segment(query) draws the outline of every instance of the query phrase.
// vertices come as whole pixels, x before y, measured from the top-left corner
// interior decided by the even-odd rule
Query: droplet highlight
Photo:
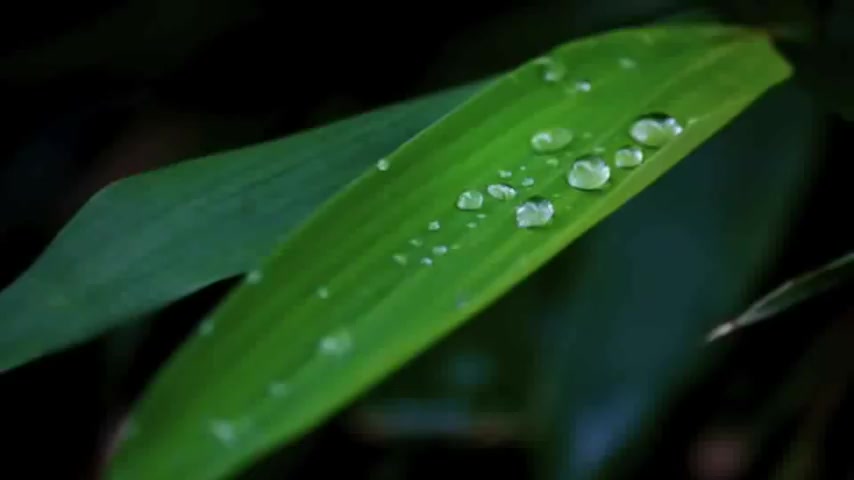
[[[475,190],[469,190],[462,192],[458,198],[456,205],[460,210],[476,210],[481,208],[483,204],[483,194]]]
[[[532,149],[537,153],[551,153],[559,151],[565,148],[573,140],[573,133],[565,128],[558,127],[539,131],[532,136],[530,141]]]
[[[506,170],[499,170],[498,172],[498,176],[501,178],[508,178],[512,177],[513,174],[512,171]]]
[[[428,225],[428,227],[427,227],[429,231],[436,231],[440,230],[441,226],[441,225],[439,221],[431,221]]]
[[[383,158],[379,160],[378,160],[376,164],[376,166],[377,170],[382,171],[387,171],[390,167],[390,163],[387,159]]]
[[[625,147],[616,151],[614,155],[614,164],[619,168],[632,168],[636,167],[642,163],[644,159],[644,154],[641,148],[635,146],[631,147]]]
[[[585,80],[580,80],[575,83],[575,90],[579,92],[588,92],[592,89],[592,85],[589,81]]]
[[[534,185],[535,184],[535,180],[531,177],[527,177],[521,181],[521,185],[524,187],[530,187]]]
[[[423,241],[421,239],[417,238],[412,238],[414,239],[410,239],[409,242],[412,246],[419,247],[423,245]]]
[[[339,357],[347,354],[353,349],[353,338],[347,330],[342,329],[322,338],[318,344],[318,352],[322,355],[326,356]]]
[[[567,181],[571,187],[583,190],[597,190],[603,188],[610,178],[610,168],[601,157],[595,156],[588,156],[580,159],[575,162],[567,176]]]
[[[639,119],[634,122],[630,128],[629,133],[632,139],[643,145],[651,147],[662,147],[674,139],[682,133],[683,128],[675,118],[661,114],[654,114]]]
[[[436,245],[438,246],[433,247],[432,251],[434,255],[439,256],[445,255],[448,251],[447,247],[443,245]]]
[[[532,228],[545,226],[550,223],[554,215],[554,207],[551,201],[543,198],[535,197],[516,208],[516,223],[519,228]]]
[[[432,266],[433,264],[433,260],[429,257],[423,257],[420,261],[421,264],[427,266]]]
[[[532,62],[539,67],[541,72],[541,78],[548,83],[556,83],[561,81],[565,76],[567,72],[566,66],[560,62],[550,57],[540,57]]]
[[[556,157],[551,157],[545,160],[546,165],[555,167],[559,165],[559,159]]]
[[[392,255],[392,260],[399,265],[404,266],[407,264],[407,257],[404,255],[399,253],[397,254]]]

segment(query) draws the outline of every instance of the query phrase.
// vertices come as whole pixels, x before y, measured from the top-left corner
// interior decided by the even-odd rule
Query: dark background
[[[659,236],[649,239],[658,265],[637,264],[638,275],[658,269],[661,280],[691,285],[698,300],[668,314],[721,322],[777,283],[851,249],[851,128],[854,16],[850,2],[620,0],[445,2],[392,4],[215,0],[101,0],[78,2],[6,2],[0,23],[0,101],[7,120],[0,136],[0,250],[0,285],[5,286],[28,266],[88,197],[113,180],[199,155],[274,138],[394,102],[497,74],[564,41],[613,28],[681,18],[716,18],[759,25],[770,31],[796,66],[797,78],[771,94],[662,181],[499,303],[304,440],[269,457],[245,474],[245,478],[317,478],[345,474],[353,478],[582,478],[581,466],[560,460],[573,454],[567,431],[542,425],[560,424],[573,404],[611,405],[607,396],[585,397],[577,392],[615,391],[570,380],[578,344],[549,343],[548,338],[576,338],[562,325],[563,312],[612,318],[610,312],[563,306],[569,291],[585,291],[577,277],[566,277],[562,265],[596,257],[598,245],[704,183],[711,193],[724,192],[723,201],[701,201],[660,221],[656,228],[705,233],[722,257],[707,258],[689,250],[665,249]],[[850,348],[854,343],[851,291],[841,288],[725,342],[653,406],[647,406],[638,437],[615,436],[621,422],[598,422],[585,438],[620,459],[603,470],[620,478],[843,478],[852,466],[844,447],[854,445]],[[222,282],[129,327],[2,375],[4,426],[13,448],[4,457],[5,478],[94,478],[118,421],[158,365],[231,284]],[[663,296],[638,303],[637,318],[665,318]],[[618,362],[609,367],[634,378],[617,398],[629,398],[643,376]],[[744,210],[744,226],[736,235],[719,227]],[[666,329],[635,340],[655,349]],[[605,276],[622,272],[613,262],[598,266]],[[640,350],[604,353],[618,356],[645,355]],[[727,165],[703,157],[733,157]],[[693,224],[718,215],[721,223]],[[726,264],[710,278],[710,264]]]

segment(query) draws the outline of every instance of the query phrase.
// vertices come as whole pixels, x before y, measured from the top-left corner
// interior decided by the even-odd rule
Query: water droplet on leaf
[[[457,208],[464,210],[476,210],[481,208],[484,199],[482,194],[478,191],[472,190],[467,190],[460,194],[456,204]]]
[[[519,228],[528,228],[545,226],[550,222],[554,214],[554,207],[550,200],[538,197],[535,197],[516,208],[516,223]]]
[[[615,152],[614,159],[615,165],[620,168],[632,168],[641,164],[644,159],[644,154],[642,149],[633,145],[632,147],[625,147],[620,149]]]
[[[438,246],[433,247],[432,252],[437,256],[441,256],[447,253],[448,249],[446,246],[442,245],[438,245]]]
[[[421,264],[427,266],[432,266],[433,264],[433,260],[429,257],[423,257],[420,261]]]
[[[353,342],[352,337],[347,330],[342,329],[322,338],[318,345],[318,351],[321,355],[330,356],[342,356],[347,354],[353,349]]]
[[[392,257],[393,261],[398,264],[403,266],[407,264],[407,257],[404,255],[399,253],[392,255]]]
[[[387,159],[383,158],[379,160],[378,160],[376,164],[376,168],[380,171],[387,171],[390,167],[390,163]]]
[[[550,57],[542,57],[533,61],[534,64],[539,66],[541,71],[541,76],[544,81],[551,83],[555,83],[560,81],[565,77],[567,70],[565,65]]]
[[[257,284],[262,280],[263,276],[261,270],[252,270],[246,274],[245,279],[246,284]]]
[[[329,289],[324,286],[317,288],[316,293],[317,297],[321,299],[325,299],[329,298],[330,294]]]
[[[428,225],[428,227],[427,227],[429,231],[436,231],[440,230],[441,226],[439,221],[431,221]]]
[[[636,67],[637,65],[636,61],[630,58],[626,57],[621,57],[623,58],[619,58],[618,62],[621,68],[626,69],[632,69]]]
[[[604,187],[610,177],[610,169],[603,159],[597,156],[588,156],[575,161],[567,177],[568,184],[575,188],[585,190],[596,190]]]
[[[534,185],[535,184],[535,180],[531,177],[527,177],[521,181],[521,185],[525,187],[529,187]]]
[[[661,147],[674,139],[682,133],[683,128],[675,118],[666,115],[658,114],[654,114],[636,120],[632,125],[629,132],[632,139],[643,145],[651,147]]]
[[[269,384],[268,389],[268,394],[272,397],[277,398],[281,398],[286,396],[290,392],[290,388],[287,383],[278,381],[274,381]]]
[[[547,159],[546,159],[545,163],[550,166],[558,166],[559,164],[559,159],[555,157],[551,157]]]
[[[423,245],[423,241],[421,239],[417,238],[412,238],[414,239],[410,239],[409,243],[414,246],[417,247],[419,247]]]
[[[589,81],[585,80],[580,80],[575,83],[575,87],[576,91],[583,92],[588,92],[592,89],[592,85]]]
[[[512,177],[512,171],[506,170],[499,170],[498,173],[499,177],[502,178],[508,178]]]
[[[538,153],[550,153],[558,151],[566,147],[573,140],[573,135],[570,130],[559,127],[539,131],[532,136],[530,142],[534,151]]]

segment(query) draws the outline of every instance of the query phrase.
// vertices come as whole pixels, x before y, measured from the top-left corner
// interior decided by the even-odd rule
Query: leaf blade
[[[536,65],[529,63],[502,79],[391,154],[389,171],[371,171],[325,205],[286,242],[263,273],[261,282],[239,288],[214,315],[215,336],[192,338],[154,384],[140,407],[141,422],[150,427],[147,450],[130,443],[115,465],[116,476],[146,475],[161,478],[212,478],[233,471],[276,444],[300,434],[426,346],[484,307],[663,173],[767,89],[787,77],[789,69],[763,37],[743,30],[713,27],[670,27],[622,31],[573,43],[557,50],[554,54],[594,79],[590,94],[542,85]],[[694,119],[679,138],[654,153],[640,169],[616,173],[606,192],[584,193],[567,190],[563,172],[536,162],[528,150],[528,139],[536,129],[571,120],[601,134],[577,141],[577,156],[602,145],[610,152],[628,142],[625,132],[633,118],[661,110],[682,119]],[[453,209],[457,193],[498,181],[497,170],[507,167],[536,179],[537,182],[525,195],[562,196],[555,200],[559,213],[547,231],[515,230],[511,206],[490,202],[485,220]],[[208,421],[223,418],[239,431],[240,444],[225,447],[205,431]],[[270,382],[287,380],[294,390],[287,399],[265,398],[264,389]],[[629,54],[639,62],[638,72],[621,72],[616,59]],[[434,259],[426,248],[460,242],[460,249]],[[411,260],[403,269],[391,259],[404,249]],[[182,405],[181,414],[164,412],[163,405]],[[430,238],[426,246],[408,247],[412,239]],[[439,233],[426,230],[430,221],[442,223]],[[423,258],[431,258],[432,266],[417,264]],[[180,458],[167,452],[183,448]],[[348,345],[341,353],[335,345]],[[216,364],[215,375],[206,371]],[[603,80],[610,71],[612,83]]]

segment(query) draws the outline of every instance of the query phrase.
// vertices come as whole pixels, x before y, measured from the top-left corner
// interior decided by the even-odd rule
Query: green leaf
[[[219,478],[239,469],[275,446],[297,437],[508,290],[572,241],[660,176],[769,88],[789,76],[789,68],[762,35],[752,31],[714,26],[684,26],[620,31],[567,44],[553,51],[554,58],[567,66],[567,76],[559,82],[544,82],[543,64],[534,61],[512,72],[391,154],[387,171],[371,170],[325,205],[281,247],[276,255],[232,294],[156,378],[134,414],[139,433],[124,444],[110,470],[115,478]],[[566,176],[573,159],[601,147],[609,164],[616,149],[631,143],[627,131],[638,117],[660,111],[673,116],[686,127],[683,133],[659,149],[646,149],[646,162],[632,170],[613,169],[610,181],[603,190],[585,192],[568,188]],[[576,132],[568,150],[557,155],[559,167],[531,152],[530,140],[535,131],[560,126]],[[514,209],[534,194],[552,200],[556,211],[552,224],[542,229],[517,229]],[[513,201],[499,201],[487,196],[481,211],[459,211],[454,205],[462,191],[500,182],[511,183],[520,193]],[[434,255],[433,247],[448,246],[446,255]],[[513,178],[499,178],[499,170],[513,171]],[[590,90],[576,88],[579,81],[590,81]],[[394,261],[397,254],[407,257],[405,266]],[[436,220],[442,227],[433,232],[427,226]],[[525,177],[535,180],[526,188]]]
[[[97,193],[65,227],[34,265],[0,295],[0,368],[6,369],[98,334],[115,325],[153,311],[210,284],[252,268],[274,249],[275,244],[323,201],[373,163],[480,89],[481,85],[470,85],[383,109],[284,139],[190,161],[120,181]]]
[[[802,274],[784,283],[755,302],[744,312],[735,319],[719,325],[709,333],[708,340],[712,341],[727,335],[736,330],[773,317],[801,303],[836,287],[850,282],[854,274],[854,252],[850,252],[814,270]]]

